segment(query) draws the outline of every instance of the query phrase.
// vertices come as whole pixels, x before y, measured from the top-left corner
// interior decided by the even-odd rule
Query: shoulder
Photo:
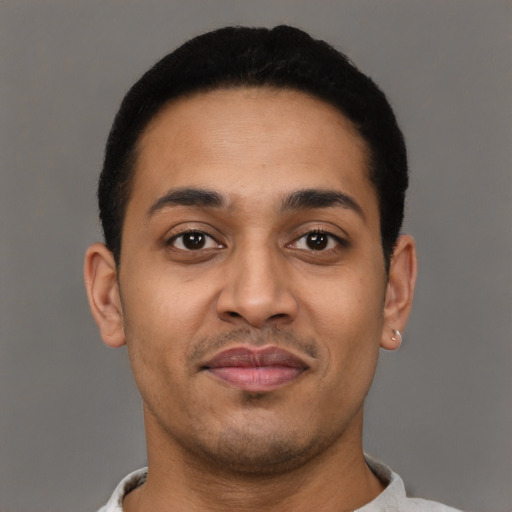
[[[124,497],[130,492],[144,483],[147,477],[147,468],[143,468],[129,474],[119,483],[106,505],[99,509],[98,512],[122,512],[122,505]]]
[[[367,464],[375,475],[382,483],[386,487],[382,493],[370,503],[361,508],[356,512],[463,512],[451,507],[439,503],[424,499],[407,497],[402,479],[386,465],[380,461],[365,454]]]
[[[405,498],[403,501],[407,511],[414,512],[463,512],[459,510],[440,503],[422,499],[416,498]]]

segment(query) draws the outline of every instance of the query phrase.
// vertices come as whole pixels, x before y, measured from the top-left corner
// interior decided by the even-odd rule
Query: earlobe
[[[116,348],[125,344],[125,339],[122,307],[117,279],[117,271],[114,258],[110,250],[104,244],[96,243],[89,247],[85,255],[84,270],[84,277],[87,294],[91,311],[100,331],[103,340],[106,345]]]
[[[400,347],[402,340],[401,332],[403,332],[409,316],[412,304],[417,272],[417,263],[415,243],[412,237],[408,235],[401,235],[396,243],[391,262],[385,300],[383,330],[381,340],[381,347],[387,350],[395,350]]]

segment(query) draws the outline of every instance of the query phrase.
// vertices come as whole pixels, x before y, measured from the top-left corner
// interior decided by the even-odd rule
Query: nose
[[[223,278],[222,290],[218,296],[216,305],[218,317],[225,321],[236,324],[247,324],[256,328],[262,328],[269,324],[282,325],[289,323],[296,317],[298,308],[297,302],[291,290],[290,281],[285,262],[280,261],[280,255],[272,255],[269,250],[247,248],[232,255],[227,266],[227,271]]]

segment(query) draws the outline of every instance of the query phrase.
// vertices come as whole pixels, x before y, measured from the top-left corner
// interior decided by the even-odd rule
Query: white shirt
[[[400,476],[395,473],[387,466],[381,462],[365,454],[366,462],[372,471],[386,487],[382,493],[369,503],[353,512],[462,512],[455,509],[436,502],[417,498],[409,498],[406,496],[404,484]],[[147,477],[147,467],[133,472],[127,476],[119,483],[107,504],[97,512],[123,512],[122,504],[124,497],[130,492],[144,483]]]

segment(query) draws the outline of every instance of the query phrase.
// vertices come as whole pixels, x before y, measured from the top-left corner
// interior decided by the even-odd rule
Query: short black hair
[[[371,79],[356,68],[347,57],[322,40],[316,40],[300,29],[283,25],[271,29],[233,26],[218,29],[193,38],[160,60],[135,83],[124,97],[111,129],[106,146],[104,162],[98,186],[99,209],[106,245],[111,250],[118,265],[120,261],[123,220],[130,194],[137,154],[137,143],[146,126],[162,108],[172,100],[194,93],[234,87],[275,87],[301,91],[325,101],[334,106],[351,121],[368,147],[369,176],[377,192],[379,205],[381,237],[384,257],[387,270],[402,225],[406,190],[408,185],[408,170],[405,143],[391,107],[384,94]]]

